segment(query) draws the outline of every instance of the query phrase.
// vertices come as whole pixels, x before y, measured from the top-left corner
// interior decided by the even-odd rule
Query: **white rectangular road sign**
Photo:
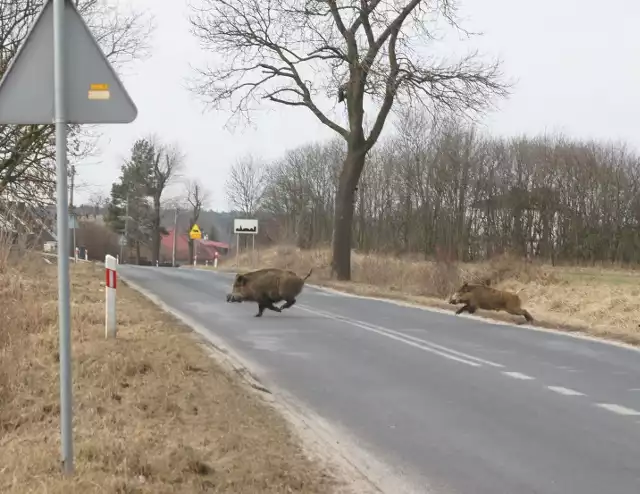
[[[258,219],[234,219],[234,233],[239,234],[250,234],[254,235],[258,234]]]
[[[65,117],[66,123],[79,124],[129,123],[136,119],[137,113],[136,107],[79,13],[73,0],[64,0],[64,49]],[[54,52],[53,33],[54,27],[53,0],[46,0],[42,11],[36,18],[29,32],[0,81],[0,124],[50,124],[54,122]]]

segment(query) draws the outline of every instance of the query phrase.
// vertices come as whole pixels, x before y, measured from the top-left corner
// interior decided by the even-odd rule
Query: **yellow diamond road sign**
[[[197,224],[194,224],[189,233],[191,239],[200,239],[202,238],[202,234]]]

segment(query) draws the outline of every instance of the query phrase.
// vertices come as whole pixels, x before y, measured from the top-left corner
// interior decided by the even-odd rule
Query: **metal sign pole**
[[[65,474],[73,474],[71,340],[70,307],[70,259],[69,210],[67,180],[67,124],[92,124],[129,123],[136,119],[137,109],[78,10],[73,0],[45,0],[28,33],[0,79],[0,125],[7,125],[55,125],[57,182],[56,192],[57,206],[58,284],[60,387],[60,408],[62,467]],[[53,87],[54,91],[43,91],[41,87]]]
[[[72,405],[71,345],[70,322],[69,240],[68,229],[67,155],[67,133],[66,122],[65,81],[64,32],[65,0],[53,0],[53,15],[54,85],[56,154],[57,172],[57,219],[58,241],[58,272],[60,379],[60,408],[62,464],[65,475],[73,473]]]
[[[239,250],[240,246],[239,239],[239,235],[240,234],[236,233],[236,268],[239,268]]]

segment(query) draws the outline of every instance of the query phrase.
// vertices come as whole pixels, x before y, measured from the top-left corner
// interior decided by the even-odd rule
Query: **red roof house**
[[[206,261],[213,262],[216,252],[221,256],[228,252],[229,247],[226,243],[208,240],[194,240],[194,248],[198,264],[204,264]],[[189,262],[189,240],[187,232],[182,234],[178,233],[176,245],[176,261],[182,264]],[[173,229],[169,229],[167,235],[162,237],[160,257],[162,261],[171,261],[173,248],[174,234]]]

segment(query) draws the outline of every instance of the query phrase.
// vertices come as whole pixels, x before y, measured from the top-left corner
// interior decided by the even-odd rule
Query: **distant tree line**
[[[422,257],[469,261],[483,260],[504,252],[554,262],[609,263],[640,263],[640,156],[624,144],[574,140],[559,135],[531,137],[496,137],[483,134],[476,128],[452,120],[430,126],[425,116],[413,114],[403,119],[392,137],[385,139],[368,154],[362,177],[356,192],[352,247],[362,251],[377,251],[398,254],[419,253]],[[243,190],[251,190],[253,209],[276,220],[279,240],[294,241],[302,248],[331,244],[334,205],[340,170],[344,159],[345,147],[339,139],[326,142],[309,144],[287,151],[279,160],[258,166],[251,160],[240,160],[234,167],[226,189],[237,205],[248,201],[239,197]],[[244,189],[237,181],[245,181]]]

